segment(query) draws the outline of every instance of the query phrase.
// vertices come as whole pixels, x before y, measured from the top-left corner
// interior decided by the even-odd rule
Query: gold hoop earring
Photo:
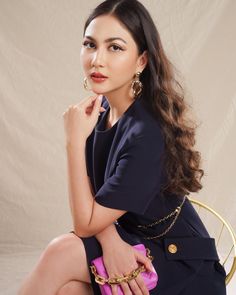
[[[92,90],[90,88],[89,90],[88,84],[88,80],[86,76],[84,79],[83,85],[85,90],[90,91]]]
[[[141,72],[137,72],[135,75],[135,77],[133,81],[132,82],[131,86],[133,93],[134,97],[136,98],[141,92],[143,88],[143,84],[142,83],[139,79],[139,78],[141,74]]]

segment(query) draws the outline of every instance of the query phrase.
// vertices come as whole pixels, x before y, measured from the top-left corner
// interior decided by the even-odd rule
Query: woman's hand
[[[115,245],[110,243],[107,247],[103,245],[103,260],[109,277],[122,276],[126,275],[135,269],[139,266],[138,262],[144,265],[147,270],[151,271],[153,270],[151,261],[147,257],[143,255],[135,249],[129,244],[122,240],[117,243],[117,239]],[[149,291],[146,286],[143,279],[141,272],[136,278],[132,280],[127,283],[124,282],[120,284],[124,294],[127,295],[135,294],[136,295],[148,295]],[[112,285],[112,295],[118,295],[118,285]]]
[[[67,143],[76,144],[82,140],[86,140],[93,130],[97,122],[97,121],[101,111],[102,113],[105,109],[101,107],[102,95],[96,96],[91,96],[82,100],[78,104],[74,105],[70,105],[68,109],[63,113],[65,133],[66,133],[66,139]]]

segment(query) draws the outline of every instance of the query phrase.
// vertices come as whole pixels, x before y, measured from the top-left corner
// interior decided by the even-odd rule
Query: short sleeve
[[[88,138],[87,137],[86,144],[86,164],[87,176],[92,177],[91,173],[92,165],[92,156],[91,158],[92,152],[92,147],[94,135],[94,129]]]
[[[92,167],[93,163],[92,162],[93,148],[93,144],[95,132],[95,127],[99,124],[99,120],[100,122],[102,116],[100,116],[99,115],[98,120],[93,130],[89,136],[88,137],[86,141],[86,162],[87,176],[91,178],[93,177],[92,171]],[[107,107],[107,103],[106,98],[107,97],[103,96],[101,106],[105,108]]]
[[[152,199],[157,195],[160,189],[160,184],[163,162],[164,143],[162,137],[139,136],[121,152],[116,165],[114,173],[108,178],[97,192],[95,196],[96,202],[106,207],[128,211],[143,215]]]

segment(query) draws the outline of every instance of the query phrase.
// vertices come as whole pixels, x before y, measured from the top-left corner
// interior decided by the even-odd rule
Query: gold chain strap
[[[106,283],[110,284],[108,285],[113,285],[122,283],[123,282],[127,282],[137,277],[141,272],[145,272],[146,270],[147,269],[143,266],[145,265],[140,266],[131,272],[127,275],[121,277],[107,278],[103,277],[98,274],[95,266],[91,264],[90,268],[95,277],[95,280],[98,284],[103,285]],[[148,248],[146,248],[146,254],[148,258],[152,261],[154,258],[154,257],[150,255],[150,249]]]
[[[172,222],[167,228],[164,232],[158,235],[150,237],[141,237],[148,240],[158,238],[163,236],[172,228],[176,221],[181,211],[183,205],[186,199],[186,196],[184,196],[183,200],[179,206],[173,211],[169,214],[163,218],[156,221],[150,224],[142,225],[138,225],[136,226],[140,228],[144,228],[146,229],[162,222],[163,222],[167,220],[173,216],[175,216]]]

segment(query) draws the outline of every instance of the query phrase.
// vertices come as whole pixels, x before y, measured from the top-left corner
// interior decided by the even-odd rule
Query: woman
[[[221,295],[226,294],[225,285],[225,271],[219,262],[214,243],[186,196],[191,192],[198,192],[202,187],[200,180],[204,173],[200,166],[200,154],[193,149],[195,142],[195,128],[186,117],[187,105],[183,98],[182,89],[174,78],[173,67],[165,55],[158,32],[149,14],[142,4],[135,0],[107,0],[100,4],[91,14],[85,24],[83,45],[81,51],[81,60],[85,75],[84,85],[86,89],[90,88],[96,95],[83,99],[79,104],[70,106],[63,116],[65,125],[68,166],[68,176],[70,203],[73,220],[74,230],[52,240],[42,254],[34,270],[30,273],[19,291],[20,295],[36,294],[52,295],[101,294],[89,267],[92,259],[102,255],[109,277],[122,276],[134,270],[140,263],[151,269],[150,261],[131,246],[143,242],[154,257],[153,264],[159,276],[159,280],[156,288],[148,292],[141,275],[120,286],[125,294],[152,294],[167,295],[208,294]],[[113,286],[112,293],[117,295],[117,286]]]

